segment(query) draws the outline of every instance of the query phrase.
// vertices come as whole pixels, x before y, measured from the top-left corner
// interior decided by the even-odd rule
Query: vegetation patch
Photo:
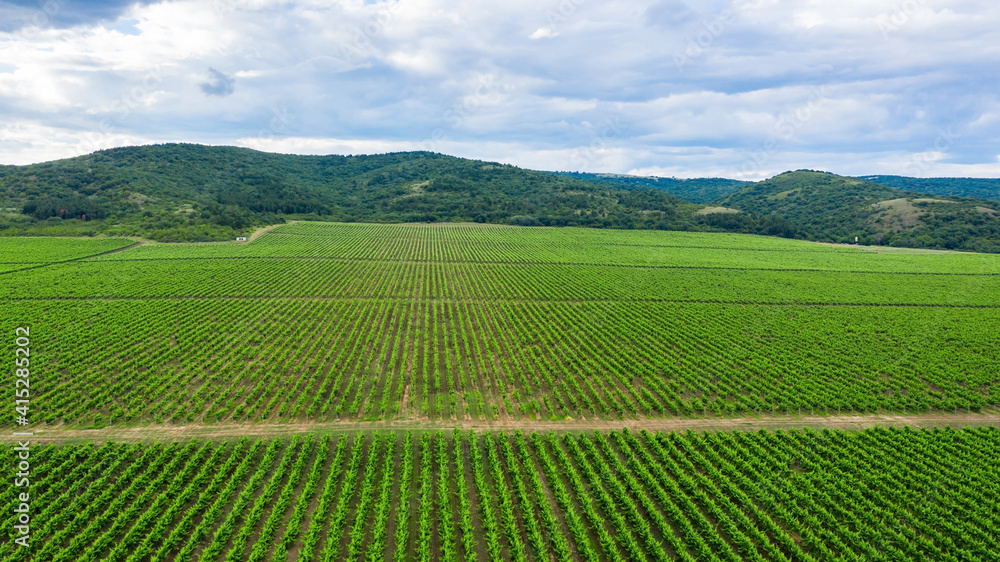
[[[741,210],[724,207],[714,206],[708,206],[695,212],[699,215],[720,214],[737,214],[742,212]]]
[[[874,217],[880,224],[882,230],[898,232],[905,230],[911,230],[922,224],[921,217],[926,213],[926,209],[920,208],[913,204],[915,200],[907,198],[899,198],[875,203],[874,207],[882,211]]]

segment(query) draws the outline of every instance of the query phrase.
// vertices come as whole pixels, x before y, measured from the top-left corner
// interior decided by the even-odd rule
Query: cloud
[[[226,96],[230,95],[234,92],[235,78],[230,77],[213,68],[209,68],[210,77],[208,81],[204,82],[199,85],[201,89],[206,95],[215,96]]]
[[[134,6],[152,3],[157,0],[90,0],[83,2],[72,0],[0,0],[0,31],[15,31],[26,27],[49,28],[66,28],[116,19]]]
[[[64,2],[66,22],[0,32],[0,163],[36,161],[53,155],[52,146],[103,148],[117,143],[173,141],[255,145],[281,151],[406,150],[429,146],[438,151],[546,169],[620,172],[657,170],[677,176],[764,174],[805,167],[856,174],[897,173],[916,155],[935,149],[941,130],[953,131],[954,140],[925,169],[972,175],[997,173],[998,78],[984,69],[1000,67],[1000,4],[983,0],[921,0],[916,11],[895,0],[843,0],[830,6],[810,0],[725,0],[699,4],[689,0],[482,0],[474,5],[458,0],[297,0],[166,0],[158,2]],[[37,2],[0,2],[0,10],[19,10],[17,17],[39,11]],[[620,123],[620,131],[609,133],[608,123]],[[88,13],[69,17],[71,6]]]
[[[556,37],[559,33],[550,27],[540,27],[533,32],[529,37],[534,40],[544,38],[549,38]]]
[[[661,0],[652,4],[646,8],[644,14],[649,24],[668,28],[672,28],[689,22],[695,19],[697,15],[690,7],[687,3],[681,0]]]

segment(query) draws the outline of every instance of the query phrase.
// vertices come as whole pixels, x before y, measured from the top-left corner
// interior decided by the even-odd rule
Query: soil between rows
[[[222,439],[249,436],[262,438],[310,434],[321,434],[366,431],[400,431],[411,430],[426,431],[468,429],[479,431],[574,432],[598,430],[613,431],[622,429],[670,432],[696,431],[746,431],[811,428],[822,429],[860,430],[871,427],[958,427],[1000,426],[1000,412],[951,414],[938,412],[918,415],[870,414],[866,415],[806,416],[771,416],[724,418],[653,418],[626,420],[588,420],[540,421],[507,419],[495,421],[465,420],[390,420],[369,422],[347,421],[316,423],[207,424],[128,426],[82,429],[60,426],[33,428],[31,436],[16,436],[9,432],[0,432],[0,442],[9,443],[30,439],[40,443],[103,442],[110,441],[170,441],[190,439]]]

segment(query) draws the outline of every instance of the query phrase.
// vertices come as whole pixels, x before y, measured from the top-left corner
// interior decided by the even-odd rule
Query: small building
[[[247,241],[247,237],[237,237],[236,240],[238,242],[243,242]]]

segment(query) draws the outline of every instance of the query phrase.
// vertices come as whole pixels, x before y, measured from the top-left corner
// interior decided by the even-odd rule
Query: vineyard
[[[31,560],[143,562],[194,561],[528,560],[752,561],[907,560],[991,561],[1000,559],[997,408],[1000,404],[1000,255],[881,251],[741,235],[457,225],[384,225],[300,223],[279,226],[246,243],[160,244],[121,239],[0,239],[0,332],[30,325]],[[985,418],[981,428],[649,432],[651,422],[804,418],[820,426],[856,414],[957,414]],[[0,488],[2,534],[12,537],[18,488]],[[0,562],[25,559],[23,549],[0,540]],[[186,425],[220,434],[185,438]],[[9,440],[0,455],[21,459]],[[286,429],[249,436],[262,427]]]
[[[0,266],[17,266],[9,269],[59,262],[101,255],[133,245],[133,240],[118,238],[85,239],[79,238],[1,238],[0,243]]]
[[[268,440],[189,441],[166,444],[51,445],[33,450],[34,561],[335,560],[636,560],[735,561],[920,560],[987,561],[1000,559],[997,452],[1000,448],[1000,430],[989,428],[959,430],[872,429],[861,432],[803,431],[658,434],[625,431],[572,434],[437,432],[378,433]],[[5,528],[9,528],[15,496],[11,487],[0,492]],[[16,546],[0,543],[0,560],[22,560]],[[4,459],[14,453],[4,445]]]
[[[741,235],[455,225],[444,226],[301,223],[279,227],[246,244],[148,244],[127,248],[132,240],[0,239],[0,316],[5,333],[30,320],[37,375],[32,382],[34,420],[88,427],[120,424],[364,420],[620,419],[665,416],[725,416],[766,413],[825,414],[878,412],[979,411],[1000,405],[1000,255],[877,253],[853,248]]]

